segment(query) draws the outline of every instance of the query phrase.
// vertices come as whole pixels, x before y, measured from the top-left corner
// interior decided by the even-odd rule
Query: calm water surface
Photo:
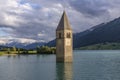
[[[102,51],[98,50],[94,51],[81,51],[77,50],[75,51],[74,52],[74,59],[73,63],[56,63],[56,59],[55,55],[28,55],[12,56],[1,56],[0,59],[0,80],[120,80],[120,51],[118,50],[113,51],[111,50],[107,51],[107,50]]]

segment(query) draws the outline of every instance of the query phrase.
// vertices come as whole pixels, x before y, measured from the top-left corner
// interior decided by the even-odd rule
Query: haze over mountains
[[[93,27],[82,32],[74,34],[73,37],[73,42],[74,48],[78,48],[84,46],[92,45],[95,44],[102,43],[111,42],[109,43],[114,42],[118,42],[119,44],[120,40],[120,18],[118,18],[114,20],[107,23],[103,23]],[[39,45],[40,46],[44,45],[51,46],[55,46],[55,40],[53,40],[47,43],[41,42],[30,43],[26,43],[14,42],[14,41],[10,43],[4,44],[5,45],[4,46],[8,46],[10,47],[15,46],[19,48],[23,48],[30,49],[35,48]],[[1,44],[2,46],[3,46],[3,44]]]

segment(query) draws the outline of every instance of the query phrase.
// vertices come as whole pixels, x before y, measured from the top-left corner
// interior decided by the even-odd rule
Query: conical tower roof
[[[60,21],[57,27],[56,31],[63,30],[71,30],[71,27],[68,19],[65,11],[64,11]]]

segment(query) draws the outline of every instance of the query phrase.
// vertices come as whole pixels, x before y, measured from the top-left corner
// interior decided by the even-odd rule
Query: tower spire
[[[66,29],[71,30],[71,28],[68,18],[66,14],[66,11],[64,10],[61,18],[60,21],[56,30],[59,31],[57,30],[62,30]]]
[[[59,23],[57,28],[56,31],[56,61],[59,62],[72,62],[73,57],[72,54],[73,51],[72,46],[73,46],[72,41],[73,39],[72,34],[72,30],[69,22],[65,11],[64,11]]]

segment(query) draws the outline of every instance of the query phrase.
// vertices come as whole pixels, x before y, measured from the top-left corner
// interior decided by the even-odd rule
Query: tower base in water
[[[73,57],[69,56],[70,57],[64,57],[66,58],[60,57],[56,57],[56,62],[66,62],[70,63],[73,62]]]
[[[73,40],[73,36],[71,27],[66,14],[65,11],[64,11],[61,19],[56,30],[56,62],[73,62],[73,54],[72,56],[73,50],[73,42],[72,44]]]

